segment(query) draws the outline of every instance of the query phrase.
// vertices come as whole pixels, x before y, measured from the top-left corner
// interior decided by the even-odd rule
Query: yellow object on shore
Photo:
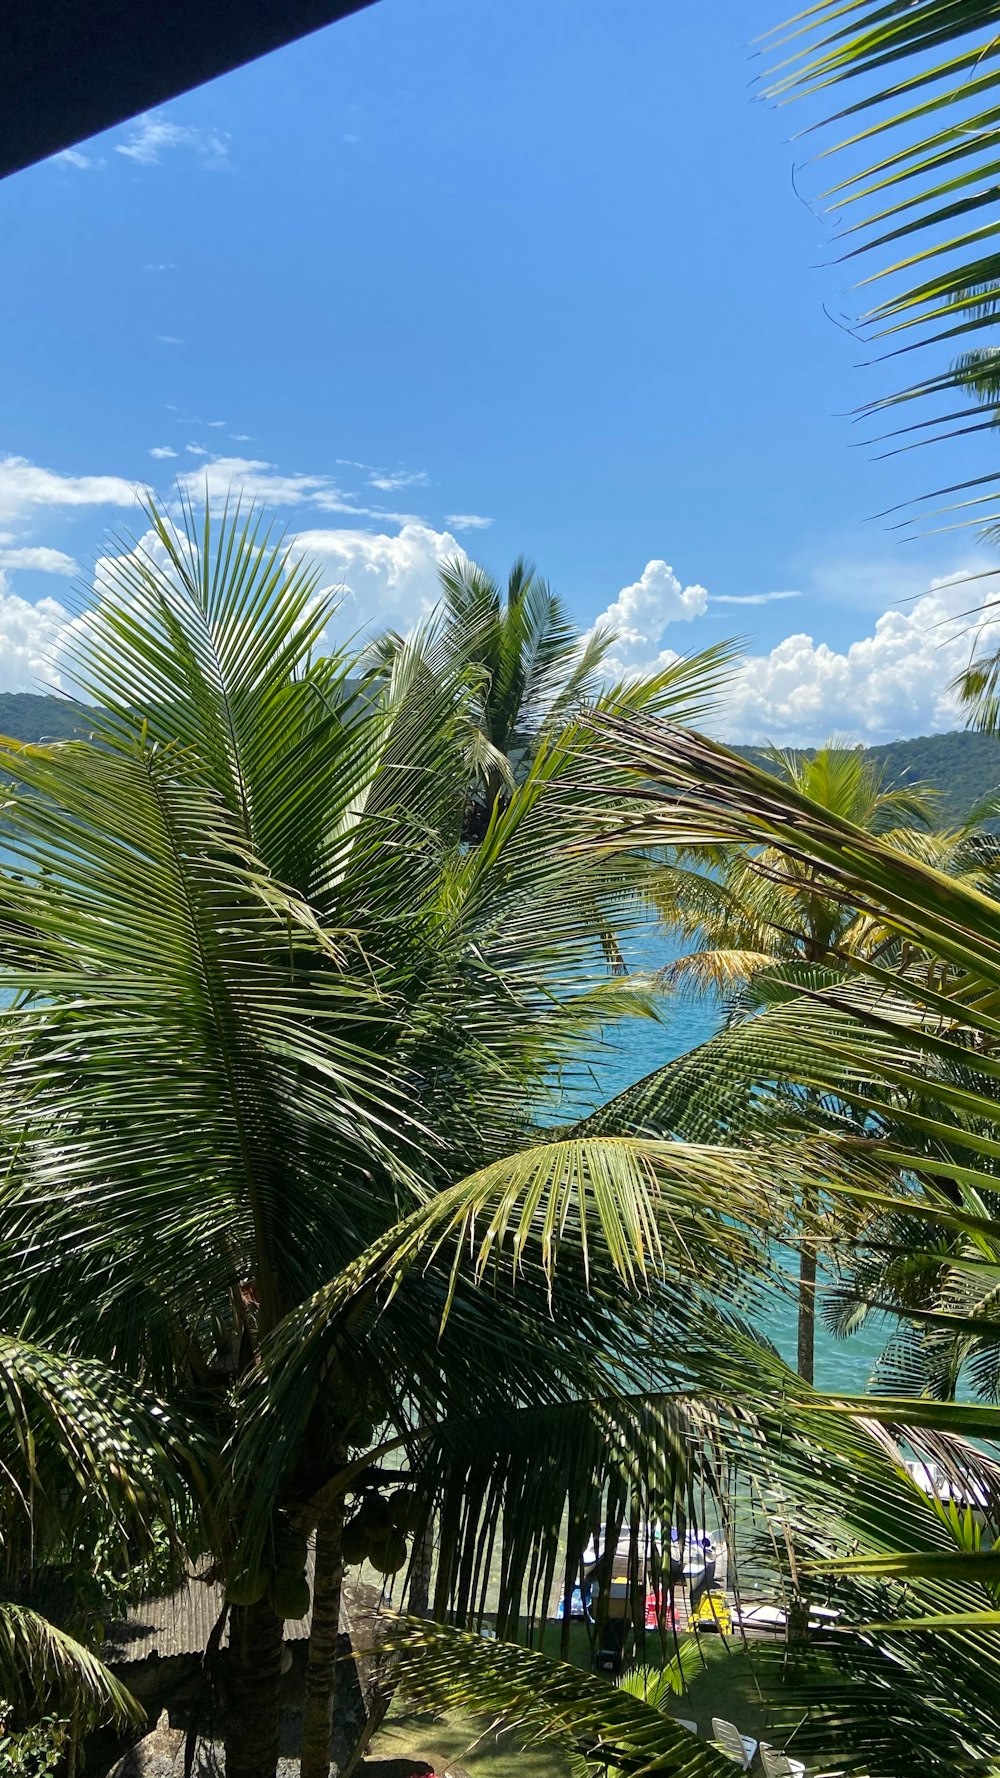
[[[721,1633],[732,1634],[732,1620],[729,1604],[724,1594],[717,1591],[709,1591],[704,1593],[689,1615],[689,1627],[700,1628],[714,1627]]]

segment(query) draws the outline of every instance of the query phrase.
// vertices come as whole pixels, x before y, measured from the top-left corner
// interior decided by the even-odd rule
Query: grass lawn
[[[466,1772],[470,1778],[542,1778],[562,1778],[569,1770],[567,1759],[552,1745],[532,1746],[523,1752],[515,1739],[495,1737],[483,1721],[455,1713],[435,1718],[397,1707],[370,1750],[373,1758],[415,1757],[431,1763],[438,1774]],[[735,1722],[741,1731],[760,1737],[766,1726],[749,1658],[739,1646],[731,1650],[721,1638],[706,1635],[701,1642],[706,1666],[692,1681],[688,1693],[677,1701],[673,1715],[697,1722],[701,1737],[711,1736],[711,1718],[718,1715]],[[583,1668],[590,1666],[590,1648],[584,1626],[574,1624],[571,1641],[571,1660]],[[558,1658],[559,1628],[546,1626],[544,1651]],[[610,1683],[595,1676],[595,1684]]]
[[[557,1748],[544,1745],[523,1751],[509,1738],[496,1739],[486,1724],[457,1714],[431,1720],[425,1715],[394,1714],[372,1746],[372,1758],[396,1758],[411,1756],[431,1762],[437,1774],[465,1772],[472,1778],[563,1778],[569,1771],[568,1763]],[[483,1741],[469,1746],[485,1729]]]

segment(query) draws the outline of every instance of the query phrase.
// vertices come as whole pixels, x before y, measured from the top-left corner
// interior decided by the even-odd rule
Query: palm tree
[[[787,862],[780,848],[736,846],[713,850],[708,871],[672,863],[660,878],[657,900],[661,921],[694,947],[664,970],[665,979],[736,998],[736,1012],[755,988],[778,973],[787,981],[789,969],[841,968],[847,962],[885,950],[888,935],[869,911],[824,891],[808,863]],[[860,748],[830,744],[814,752],[770,749],[764,756],[775,779],[836,817],[870,833],[886,834],[888,843],[910,853],[927,843],[913,828],[931,823],[934,793],[921,786],[887,786],[883,770]],[[800,1244],[797,1320],[798,1372],[810,1383],[814,1378],[817,1253],[814,1242],[804,1237]],[[955,850],[955,836],[948,836],[937,848]],[[814,1206],[805,1205],[807,1221]]]
[[[978,1280],[975,1318],[954,1303],[921,1319],[998,1349],[997,1194],[1000,964],[996,899],[984,887],[954,879],[828,810],[699,735],[608,717],[601,720],[606,762],[630,760],[640,789],[632,818],[609,815],[610,847],[774,848],[778,869],[790,883],[806,868],[819,889],[873,915],[898,941],[901,953],[861,958],[833,980],[796,983],[769,1011],[765,1042],[753,1019],[734,1029],[730,1055],[717,1057],[730,1105],[757,1095],[735,1137],[749,1155],[766,1140],[778,1162],[822,1144],[828,1159],[827,1193],[850,1245],[860,1211],[922,1222],[928,1231],[965,1237],[953,1268]],[[996,1409],[979,1403],[882,1395],[818,1403],[764,1386],[759,1351],[742,1378],[734,1344],[735,1401],[741,1380],[770,1457],[773,1487],[797,1587],[824,1582],[865,1634],[835,1637],[795,1682],[815,1721],[814,1746],[836,1725],[838,1765],[857,1771],[964,1770],[1000,1756],[1000,1678],[994,1641],[999,1598],[993,1541],[999,1531]],[[653,1076],[603,1111],[591,1128],[649,1128],[655,1121],[661,1083]],[[907,1448],[941,1469],[914,1481],[902,1464]],[[862,1448],[867,1439],[890,1464],[878,1484]]]
[[[927,1493],[906,1467],[907,1438],[922,1437],[957,1489],[974,1489],[985,1542],[1000,1526],[997,1464],[949,1433],[898,1433],[898,1403],[850,1402],[849,1411],[813,1394],[753,1338],[731,1326],[727,1388],[718,1397],[719,1352],[694,1346],[687,1356],[688,1377],[712,1389],[719,1436],[760,1516],[761,1545],[772,1549],[790,1623],[799,1607],[802,1639],[748,1644],[755,1687],[770,1716],[772,1737],[812,1770],[886,1778],[911,1768],[940,1775],[990,1770],[1000,1755],[1000,1668],[996,1647],[996,1558],[983,1555],[972,1516]],[[663,1670],[637,1671],[631,1684],[621,1689],[532,1651],[506,1646],[496,1661],[453,1628],[410,1621],[396,1632],[406,1693],[425,1704],[486,1712],[524,1740],[558,1745],[591,1774],[701,1771],[715,1755],[672,1718],[675,1687],[697,1669],[698,1653],[683,1639]]]
[[[94,740],[5,750],[0,942],[6,1064],[0,1085],[9,1156],[0,1192],[0,1315],[117,1367],[188,1411],[221,1450],[218,1482],[198,1534],[228,1586],[231,1689],[225,1743],[229,1778],[271,1778],[275,1768],[283,1617],[305,1610],[304,1539],[317,1527],[316,1615],[303,1742],[304,1778],[327,1772],[337,1588],[362,1548],[389,1571],[434,1511],[442,1531],[434,1610],[463,1620],[478,1609],[499,1519],[500,1619],[512,1628],[575,1580],[558,1543],[566,1511],[583,1544],[594,1518],[669,1511],[697,1483],[701,1458],[684,1399],[662,1396],[649,1335],[650,1305],[677,1338],[705,1300],[764,1263],[752,1225],[776,1177],[772,1163],[639,1138],[559,1136],[534,1109],[572,1068],[582,1037],[649,1000],[643,985],[608,978],[601,943],[638,915],[649,862],[594,845],[624,776],[591,762],[580,723],[549,732],[475,848],[463,843],[465,750],[474,695],[462,662],[430,661],[425,636],[394,649],[389,669],[361,682],[349,653],[317,654],[334,612],[258,517],[186,518],[182,529],[152,510],[150,536],[115,560],[99,606],[76,621],[66,642],[79,688],[93,705]],[[658,676],[656,710],[697,708],[720,669],[719,650]],[[413,1496],[396,1502],[401,1463]],[[621,702],[642,709],[641,685]]]
[[[531,563],[518,557],[503,586],[488,570],[462,555],[443,564],[440,574],[441,600],[434,620],[424,632],[422,653],[427,670],[464,684],[467,694],[465,705],[467,797],[463,837],[474,842],[482,839],[494,810],[523,780],[538,749],[559,736],[584,708],[597,702],[638,705],[650,713],[662,692],[665,709],[674,707],[676,679],[673,669],[611,688],[603,683],[602,668],[616,640],[613,630],[601,627],[583,637],[561,601]],[[691,719],[708,708],[731,659],[733,650],[727,644],[699,655],[698,685],[688,676],[688,709]],[[412,642],[390,633],[374,643],[367,656],[375,669],[384,668]]]
[[[906,1627],[909,1614],[970,1619],[942,1670],[969,1714],[979,1676],[981,1744],[999,1746],[991,1660],[991,1574],[960,1514],[941,1516],[878,1436],[882,1421],[904,1426],[958,1463],[952,1428],[990,1436],[981,1408],[884,1400],[833,1415],[716,1307],[766,1266],[766,1237],[808,1193],[918,1213],[940,1227],[980,1230],[993,1166],[992,1038],[1000,976],[995,904],[719,749],[665,725],[599,712],[546,742],[477,847],[463,844],[461,769],[468,720],[462,685],[429,671],[423,639],[400,652],[380,684],[358,688],[350,656],[312,657],[329,619],[306,572],[239,518],[180,533],[154,514],[154,537],[121,563],[105,603],[71,632],[79,678],[94,700],[97,741],[4,750],[4,841],[12,872],[0,882],[0,967],[5,991],[0,1316],[118,1370],[186,1409],[222,1451],[197,1534],[229,1586],[234,1704],[226,1755],[232,1778],[269,1778],[274,1771],[283,1610],[302,1610],[302,1537],[323,1523],[328,1593],[362,1546],[389,1568],[432,1510],[441,1527],[434,1614],[473,1623],[494,1572],[501,1635],[513,1635],[578,1578],[577,1555],[596,1519],[612,1549],[622,1524],[692,1512],[703,1488],[727,1508],[726,1456],[752,1479],[786,1540],[788,1586],[812,1586],[810,1562],[832,1562],[831,1597],[858,1602],[858,1560],[887,1575],[886,1629],[843,1638],[828,1655],[841,1685],[883,1688],[878,1731],[911,1766],[963,1745]],[[534,1121],[540,1080],[571,1068],[579,1037],[644,996],[601,970],[600,938],[639,909],[660,846],[771,848],[942,967],[906,972],[879,957],[776,1007],[770,1078],[860,1106],[872,1122],[861,1134],[785,1114],[733,1146],[638,1133],[634,1102],[570,1128]],[[304,1752],[307,1774],[326,1764],[329,1692],[319,1647]],[[667,1766],[717,1774],[713,1750],[658,1725]],[[698,664],[678,664],[672,684],[677,711],[702,694]],[[486,1652],[501,1692],[510,1644]],[[613,1764],[633,1758],[620,1733]]]

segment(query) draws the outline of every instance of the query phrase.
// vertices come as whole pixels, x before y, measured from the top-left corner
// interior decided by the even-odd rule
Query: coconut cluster
[[[342,1553],[345,1566],[354,1567],[366,1561],[378,1572],[389,1577],[402,1569],[408,1557],[407,1537],[420,1529],[423,1517],[419,1495],[412,1489],[398,1488],[385,1495],[374,1484],[365,1487],[349,1520],[345,1523],[342,1536]],[[275,1614],[289,1621],[306,1617],[310,1606],[310,1589],[306,1574],[307,1536],[288,1523],[279,1519],[274,1535],[274,1561],[270,1567],[263,1564],[254,1570],[244,1569],[232,1576],[227,1587],[227,1601],[234,1606],[253,1606],[266,1597]]]
[[[342,1548],[345,1565],[356,1566],[366,1561],[378,1572],[387,1576],[397,1573],[405,1564],[407,1557],[407,1535],[419,1528],[421,1512],[419,1497],[412,1489],[397,1489],[387,1496],[372,1488],[363,1494],[354,1514],[343,1529]]]

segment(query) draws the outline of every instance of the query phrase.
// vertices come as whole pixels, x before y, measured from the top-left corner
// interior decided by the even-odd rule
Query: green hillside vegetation
[[[993,736],[970,731],[951,732],[896,741],[875,747],[870,750],[885,770],[886,784],[929,783],[939,794],[940,826],[945,827],[958,826],[981,802],[1000,791],[1000,742]],[[740,747],[736,751],[765,765],[768,761],[756,748]]]
[[[873,749],[891,780],[931,782],[941,794],[941,825],[958,824],[978,803],[1000,790],[1000,742],[992,735],[969,731],[953,731],[948,733],[895,742]]]
[[[0,693],[0,734],[19,741],[36,742],[46,739],[62,739],[87,731],[86,715],[81,706],[68,699],[52,695],[24,693]]]

